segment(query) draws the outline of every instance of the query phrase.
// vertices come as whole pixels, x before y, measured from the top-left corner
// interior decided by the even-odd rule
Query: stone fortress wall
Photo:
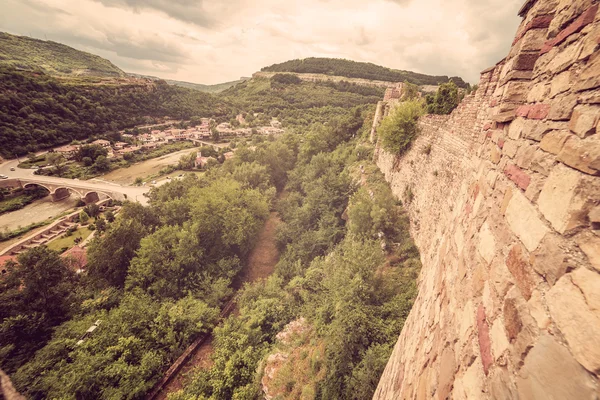
[[[600,17],[597,0],[528,0],[520,12],[523,19],[508,57],[482,74],[478,91],[468,96],[450,116],[425,116],[420,123],[422,132],[408,153],[399,158],[378,148],[375,157],[396,195],[403,200],[410,215],[412,234],[421,252],[423,267],[419,280],[419,294],[379,384],[374,399],[518,399],[595,399],[600,397],[600,205]],[[385,101],[379,105],[372,138],[376,141],[376,126],[388,107]]]

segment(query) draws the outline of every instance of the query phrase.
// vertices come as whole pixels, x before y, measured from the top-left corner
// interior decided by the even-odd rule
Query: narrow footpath
[[[271,213],[260,233],[256,244],[249,257],[246,269],[242,272],[240,280],[242,284],[249,282],[254,282],[268,278],[273,273],[275,266],[279,260],[279,252],[276,246],[275,235],[277,227],[280,222],[279,216],[275,211]],[[159,392],[152,392],[145,398],[148,400],[165,400],[168,394],[182,389],[193,374],[196,369],[209,369],[212,365],[213,340],[212,335],[207,335],[195,349],[190,354],[188,360],[167,382]],[[223,319],[233,312],[235,312],[235,304],[232,303],[227,305],[222,314]]]

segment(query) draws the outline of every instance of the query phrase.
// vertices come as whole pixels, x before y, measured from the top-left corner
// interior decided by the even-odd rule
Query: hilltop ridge
[[[108,60],[96,55],[75,49],[71,47],[57,42],[41,40],[23,36],[18,36],[0,32],[0,64],[23,70],[40,70],[51,75],[72,75],[77,76],[81,75],[107,77],[124,77],[126,73]]]

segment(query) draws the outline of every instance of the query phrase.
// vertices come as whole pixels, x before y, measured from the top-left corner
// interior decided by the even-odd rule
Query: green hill
[[[54,75],[78,75],[110,77],[119,77],[126,76],[124,72],[109,61],[96,55],[81,51],[65,45],[51,41],[45,41],[22,36],[17,36],[6,33],[0,32],[0,65],[10,66],[24,70],[41,70],[46,73]]]
[[[408,71],[396,70],[370,63],[358,62],[342,59],[320,58],[307,58],[303,59],[292,60],[262,68],[262,71],[273,72],[312,73],[346,77],[395,82],[407,82],[419,85],[438,85],[453,80],[459,87],[466,88],[469,86],[461,77],[435,76],[427,75]]]
[[[133,73],[127,73],[127,75],[132,77],[139,78],[144,78],[154,80],[163,80],[171,85],[192,89],[207,93],[219,93],[237,85],[238,84],[246,81],[252,79],[250,78],[243,77],[238,80],[212,85],[208,85],[174,80],[164,79],[157,77],[148,75],[144,75]]]

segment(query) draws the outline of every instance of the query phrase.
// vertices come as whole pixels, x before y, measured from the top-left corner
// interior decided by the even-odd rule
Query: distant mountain
[[[52,75],[58,75],[116,77],[124,77],[125,73],[109,61],[99,56],[78,50],[62,44],[51,41],[45,41],[22,36],[17,36],[6,33],[0,32],[0,65],[10,66],[23,70],[39,70]]]
[[[419,85],[437,85],[453,80],[459,87],[466,88],[470,85],[459,77],[437,76],[426,75],[409,71],[396,70],[370,63],[352,61],[343,59],[321,58],[308,58],[302,59],[292,60],[262,68],[263,72],[284,72],[321,74],[381,81],[398,82],[407,82]]]
[[[163,79],[158,77],[133,73],[128,73],[127,75],[132,77],[139,78],[144,78],[154,80],[163,80],[169,84],[196,90],[207,93],[219,93],[232,87],[238,84],[246,81],[252,79],[248,77],[243,77],[238,80],[212,85],[207,85],[201,84],[182,81]]]

